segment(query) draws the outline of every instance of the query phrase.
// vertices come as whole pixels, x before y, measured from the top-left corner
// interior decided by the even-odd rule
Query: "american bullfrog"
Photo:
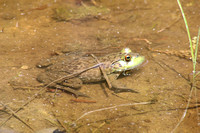
[[[56,56],[50,59],[44,61],[44,64],[40,63],[36,65],[39,67],[46,67],[45,72],[38,75],[37,80],[40,82],[44,83],[46,85],[50,83],[49,87],[62,89],[74,94],[78,97],[79,96],[87,96],[87,95],[80,92],[77,89],[81,88],[82,84],[85,83],[90,83],[102,81],[106,80],[102,73],[99,66],[101,65],[101,66],[106,74],[111,83],[112,87],[111,89],[116,93],[121,92],[136,92],[136,91],[124,87],[120,87],[116,80],[121,73],[125,74],[126,71],[131,70],[137,67],[143,63],[144,61],[144,57],[136,53],[134,53],[128,48],[124,48],[121,52],[108,54],[102,57],[98,57],[100,64],[97,63],[95,59],[91,56],[87,56],[79,55],[78,53],[66,54],[58,56]],[[75,76],[71,77],[68,79],[64,79],[58,82],[53,82],[74,73],[79,73]],[[80,73],[79,72],[90,67],[92,68],[90,69]]]

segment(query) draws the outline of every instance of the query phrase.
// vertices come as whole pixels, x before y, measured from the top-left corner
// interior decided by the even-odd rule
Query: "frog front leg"
[[[116,93],[126,92],[139,93],[139,92],[129,88],[125,87],[125,85],[124,85],[118,81],[117,80],[117,79],[119,75],[120,74],[110,74],[112,75],[108,75],[108,79],[109,79],[112,86],[112,88],[109,88],[112,90]]]

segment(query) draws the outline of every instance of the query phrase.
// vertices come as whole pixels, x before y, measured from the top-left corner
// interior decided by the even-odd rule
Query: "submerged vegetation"
[[[91,6],[87,6],[85,5],[77,8],[67,7],[59,7],[54,9],[53,18],[58,21],[63,21],[78,20],[92,18],[94,18],[102,15],[105,14],[109,13],[111,11],[107,8],[103,7]]]

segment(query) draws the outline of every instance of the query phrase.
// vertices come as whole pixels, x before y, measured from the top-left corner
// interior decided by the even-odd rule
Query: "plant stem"
[[[193,64],[193,73],[192,84],[191,89],[188,100],[187,105],[183,114],[180,120],[173,130],[172,129],[171,133],[174,133],[176,129],[177,129],[184,119],[187,113],[189,105],[190,105],[191,97],[192,99],[192,94],[193,90],[196,90],[196,83],[195,79],[196,75],[196,62],[197,58],[198,44],[200,31],[200,27],[199,30],[198,35],[197,40],[198,38],[195,49],[195,54],[193,50],[193,46],[194,44],[192,42],[189,29],[187,21],[183,10],[181,4],[179,0],[177,0],[177,2],[182,14],[182,16],[184,20],[185,25],[187,32],[190,45],[191,52]]]
[[[196,63],[196,61],[194,57],[194,54],[192,44],[193,46],[192,42],[189,29],[187,21],[183,10],[181,4],[179,0],[177,0],[178,4],[182,14],[183,20],[184,18],[185,25],[187,32],[190,45],[191,53],[193,64],[193,76],[195,73],[195,71],[196,67],[195,69]]]

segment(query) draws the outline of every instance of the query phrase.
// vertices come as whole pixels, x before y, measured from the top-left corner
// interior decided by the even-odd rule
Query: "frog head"
[[[123,71],[131,70],[138,67],[139,66],[144,62],[145,58],[146,57],[142,56],[138,55],[140,54],[134,53],[130,50],[132,49],[126,48],[122,50],[120,54],[120,59],[112,63],[112,68],[113,72],[125,72]]]

